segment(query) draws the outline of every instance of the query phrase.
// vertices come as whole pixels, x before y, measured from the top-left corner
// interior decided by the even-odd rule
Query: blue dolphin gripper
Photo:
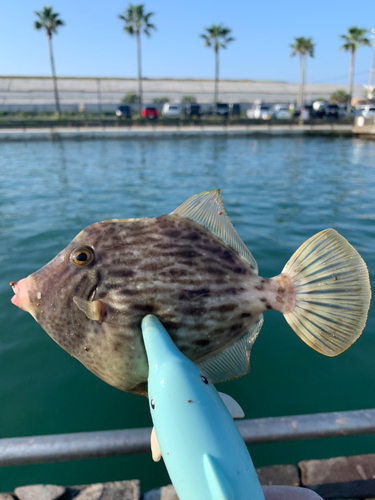
[[[163,326],[155,316],[149,315],[142,320],[142,329],[149,365],[148,387],[150,410],[154,426],[151,437],[152,457],[157,462],[162,456],[177,494],[180,500],[264,500],[264,495],[250,456],[232,416],[243,417],[243,413],[238,404],[227,395],[220,395],[197,366],[180,352]]]

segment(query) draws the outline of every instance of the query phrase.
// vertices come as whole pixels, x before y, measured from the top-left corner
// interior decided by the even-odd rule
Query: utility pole
[[[97,82],[97,88],[98,106],[98,110],[101,117],[102,114],[102,108],[101,93],[100,84],[100,80],[98,77]]]
[[[373,85],[375,66],[375,29],[374,27],[371,31],[371,37],[373,41],[373,48],[374,46],[372,64],[370,70],[370,74],[369,83],[367,93],[368,100],[373,98],[373,92],[374,88]]]

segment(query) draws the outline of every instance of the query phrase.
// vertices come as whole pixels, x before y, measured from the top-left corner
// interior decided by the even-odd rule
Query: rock
[[[13,495],[6,493],[0,493],[0,500],[15,500],[15,497]]]
[[[261,485],[266,485],[264,486],[272,485],[295,486],[300,486],[300,482],[298,468],[293,465],[276,465],[267,467],[257,468],[256,470]]]
[[[315,491],[325,499],[329,499],[338,498],[342,499],[355,498],[366,498],[375,497],[375,454],[346,457],[340,457],[323,460],[307,460],[299,463],[301,474],[301,484]]]
[[[67,489],[69,494],[70,493],[79,491],[78,495],[70,496],[76,500],[140,500],[140,480],[132,480],[130,481],[119,481],[93,484],[88,486],[76,486]]]
[[[98,500],[100,499],[103,492],[103,484],[97,483],[99,484],[93,484],[83,489],[78,495],[73,498],[76,500]]]
[[[14,490],[14,493],[19,500],[56,500],[64,494],[66,490],[64,487],[53,485],[42,485],[31,485],[27,486],[19,487]]]
[[[174,488],[173,485],[168,485],[163,487],[151,490],[143,495],[143,500],[179,500]]]
[[[266,500],[322,500],[322,498],[315,492],[307,488],[296,487],[292,486],[263,486],[262,489]]]

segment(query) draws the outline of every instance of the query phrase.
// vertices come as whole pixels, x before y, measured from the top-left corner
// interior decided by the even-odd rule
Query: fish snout
[[[28,312],[32,314],[33,305],[31,298],[33,288],[34,280],[31,275],[17,282],[11,282],[10,284],[12,288],[15,295],[12,297],[11,302],[16,306],[23,310]]]

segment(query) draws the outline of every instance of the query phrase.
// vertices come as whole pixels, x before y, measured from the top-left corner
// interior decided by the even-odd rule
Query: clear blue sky
[[[337,50],[340,44],[339,35],[354,24],[369,29],[375,26],[375,3],[369,0],[355,2],[331,0],[309,2],[298,0],[225,0],[145,0],[146,10],[154,12],[153,21],[158,28],[149,40],[143,36],[143,73],[145,77],[173,77],[212,78],[214,73],[214,57],[212,49],[204,47],[199,34],[212,23],[223,23],[232,29],[236,40],[221,52],[221,78],[232,78],[297,82],[299,78],[298,58],[290,58],[290,45],[297,36],[312,37],[317,46],[315,58],[309,60],[307,82],[338,83],[346,84],[348,80],[349,54]],[[135,40],[122,30],[122,22],[116,17],[128,6],[124,0],[55,0],[45,3],[41,0],[3,0],[0,11],[0,75],[50,75],[47,41],[44,33],[35,31],[33,27],[35,16],[33,12],[41,9],[43,5],[52,5],[66,24],[53,39],[57,74],[63,76],[102,76],[135,77],[137,73]],[[362,47],[357,52],[355,82],[362,85],[368,82],[372,53],[370,48]]]

